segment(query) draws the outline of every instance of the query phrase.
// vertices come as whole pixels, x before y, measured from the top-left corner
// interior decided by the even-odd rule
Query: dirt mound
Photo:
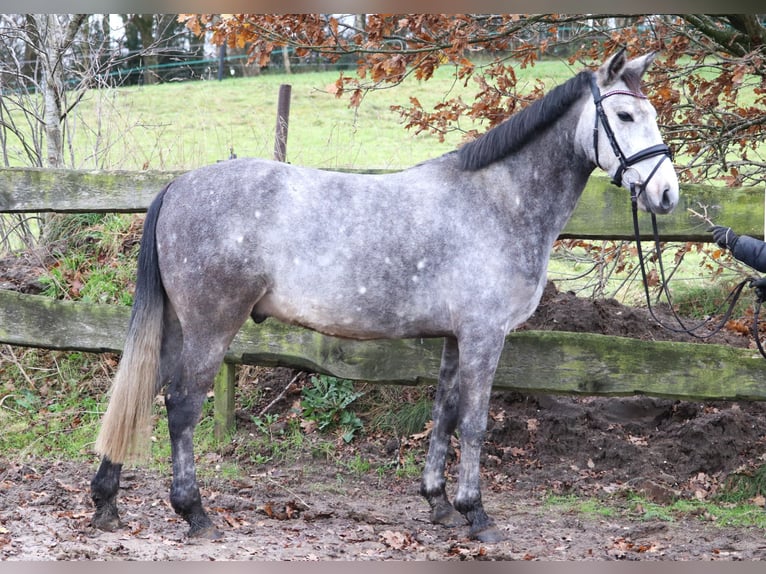
[[[517,478],[531,487],[542,484],[560,491],[594,491],[619,488],[636,488],[663,502],[675,496],[706,496],[715,492],[727,475],[740,468],[759,464],[766,449],[766,404],[755,402],[692,402],[639,396],[618,398],[553,396],[511,393],[494,393],[487,454],[502,461],[525,460],[526,469]],[[663,328],[645,308],[626,307],[613,299],[591,300],[560,291],[549,282],[537,311],[520,329],[553,330],[595,333],[641,339],[723,344],[745,348],[753,346],[751,338],[738,331],[724,329],[711,338],[703,339]],[[677,325],[676,320],[665,304],[654,309],[656,318],[668,325]]]
[[[711,337],[703,339],[720,322],[714,318],[705,322],[705,327],[695,332],[697,336],[682,332],[678,320],[666,303],[660,303],[653,307],[654,317],[647,308],[627,306],[612,298],[606,299],[592,299],[581,297],[570,291],[559,291],[553,282],[548,281],[540,303],[531,318],[517,330],[551,330],[592,333],[633,338],[645,340],[720,344],[738,347],[751,347],[751,341],[748,333],[744,333],[740,330],[723,329]],[[703,321],[699,319],[680,318],[685,326],[694,327]],[[744,291],[743,296],[749,295]]]
[[[47,272],[47,265],[53,264],[53,260],[48,250],[38,250],[21,253],[17,255],[10,255],[0,258],[0,289],[16,291],[29,294],[38,294],[42,292],[44,287],[40,279]]]
[[[716,493],[729,474],[740,468],[757,465],[766,450],[766,406],[762,403],[697,403],[640,397],[618,398],[581,398],[543,395],[527,396],[511,393],[496,394],[493,399],[486,450],[487,461],[511,470],[516,481],[531,489],[545,488],[560,492],[594,493],[624,489],[643,490],[648,497],[664,504],[677,496],[708,496]]]

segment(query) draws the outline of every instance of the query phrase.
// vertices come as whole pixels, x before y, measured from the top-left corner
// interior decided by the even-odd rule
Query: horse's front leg
[[[193,433],[200,416],[203,403],[208,386],[190,383],[186,386],[180,381],[170,385],[165,396],[171,445],[173,476],[170,494],[171,505],[176,512],[186,520],[190,527],[188,533],[190,537],[218,538],[222,536],[213,524],[203,507],[200,492],[197,484],[193,448]],[[184,381],[191,380],[184,377]]]
[[[107,457],[103,457],[97,472],[91,481],[91,497],[96,509],[91,523],[94,527],[110,532],[124,526],[119,517],[116,501],[119,486],[122,464],[113,463]]]
[[[431,507],[431,521],[434,523],[454,526],[465,522],[461,515],[455,511],[446,494],[445,467],[451,437],[456,427],[458,416],[458,387],[459,383],[458,368],[459,352],[456,338],[447,337],[444,343],[437,391],[433,406],[432,415],[433,425],[420,491]]]
[[[486,430],[490,395],[494,376],[505,339],[505,336],[492,339],[480,338],[460,342],[459,393],[458,421],[459,425],[461,455],[459,466],[458,488],[454,501],[455,508],[463,514],[470,524],[469,537],[485,542],[496,542],[502,540],[503,536],[483,508],[480,487],[480,456]]]

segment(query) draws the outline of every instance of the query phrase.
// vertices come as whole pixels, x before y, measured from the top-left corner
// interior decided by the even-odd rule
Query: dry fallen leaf
[[[310,434],[314,432],[317,428],[317,421],[311,420],[303,419],[300,424],[301,429],[303,430],[305,434]]]
[[[303,504],[295,501],[289,501],[282,507],[277,508],[273,502],[266,502],[261,509],[268,517],[277,520],[290,520],[299,517],[301,512],[308,508]]]
[[[410,438],[415,441],[427,438],[430,435],[433,428],[433,421],[429,420],[425,426],[425,430],[419,433],[413,434]]]
[[[490,418],[497,422],[502,422],[505,420],[506,416],[505,410],[502,409],[498,411],[491,410],[489,413]]]
[[[381,542],[393,549],[397,550],[401,550],[410,546],[419,544],[412,538],[411,533],[387,530],[380,533]]]

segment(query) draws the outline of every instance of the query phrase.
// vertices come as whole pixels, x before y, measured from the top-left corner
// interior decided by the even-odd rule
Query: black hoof
[[[204,512],[200,514],[197,514],[193,517],[185,517],[190,526],[187,536],[191,539],[195,539],[218,540],[223,538],[223,533],[217,530],[210,519]]]
[[[118,529],[122,528],[126,525],[121,520],[117,512],[116,506],[107,506],[97,510],[94,515],[91,521],[91,526],[106,532],[113,532]]]

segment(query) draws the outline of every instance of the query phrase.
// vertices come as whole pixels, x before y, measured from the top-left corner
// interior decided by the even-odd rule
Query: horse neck
[[[502,160],[503,170],[511,180],[509,188],[522,195],[524,213],[520,213],[519,222],[522,226],[526,220],[531,226],[543,221],[553,242],[572,214],[590,176],[595,167],[580,149],[576,135],[580,106],[575,106],[561,120],[544,131],[518,151]]]

